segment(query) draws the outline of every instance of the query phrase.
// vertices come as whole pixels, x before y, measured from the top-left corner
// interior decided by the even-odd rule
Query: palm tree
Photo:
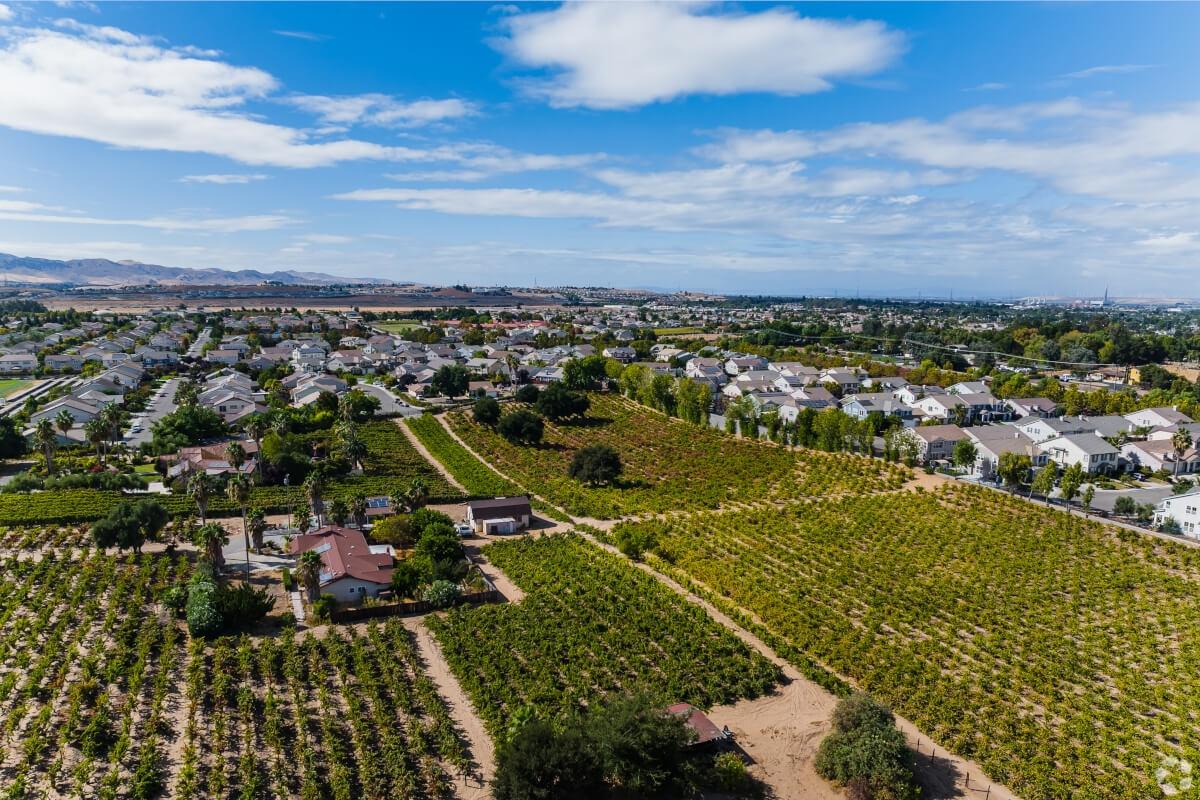
[[[1176,458],[1174,468],[1174,476],[1178,476],[1180,465],[1185,454],[1193,446],[1193,441],[1186,428],[1180,427],[1173,435],[1171,440],[1174,453]]]
[[[241,467],[246,463],[246,453],[244,448],[240,443],[235,441],[228,444],[226,448],[226,460],[235,471],[236,474],[241,475]]]
[[[107,438],[107,427],[102,418],[96,417],[84,423],[84,434],[88,441],[96,448],[97,456],[103,464],[104,459],[103,445]]]
[[[351,514],[357,525],[362,526],[365,522],[368,505],[365,495],[359,493],[354,496],[350,503],[350,508]]]
[[[362,471],[362,463],[368,453],[368,449],[363,440],[356,435],[345,438],[342,445],[342,451],[344,455],[351,463],[356,471]]]
[[[304,482],[304,488],[313,515],[317,517],[318,528],[321,524],[323,511],[324,509],[322,496],[324,488],[324,482],[319,472],[315,470],[308,475]]]
[[[412,479],[405,493],[406,504],[410,511],[414,511],[423,506],[429,495],[429,488],[427,483],[423,478],[418,476]]]
[[[106,429],[107,439],[114,443],[120,439],[124,418],[124,411],[114,403],[107,406],[101,412],[100,417],[103,421]]]
[[[34,434],[34,442],[42,451],[47,473],[51,475],[54,471],[54,455],[57,448],[57,441],[54,424],[47,418],[43,418],[36,423]]]
[[[250,570],[250,541],[246,515],[246,511],[250,496],[250,486],[248,480],[243,475],[235,475],[226,483],[226,494],[229,500],[239,507],[241,511],[243,526],[244,545],[246,556],[246,577],[248,581]]]
[[[307,533],[311,525],[311,514],[309,509],[306,507],[302,509],[297,509],[293,516],[292,524],[295,529],[299,530],[301,534]]]
[[[330,504],[330,517],[336,526],[340,527],[344,526],[350,514],[349,508],[344,500],[336,499]]]
[[[245,424],[244,428],[247,434],[251,437],[255,444],[255,453],[260,469],[263,462],[261,449],[262,439],[270,429],[270,423],[266,416],[262,414],[257,413],[249,417]],[[252,474],[252,481],[254,477]]]
[[[249,511],[247,522],[249,531],[255,552],[261,553],[263,546],[263,536],[268,526],[264,511],[260,508],[254,508]]]
[[[204,553],[204,557],[216,568],[223,566],[224,560],[222,548],[228,541],[228,537],[224,528],[217,524],[211,523],[202,525],[195,529],[193,536],[193,544]]]
[[[202,524],[206,523],[206,515],[209,500],[214,490],[214,483],[212,478],[202,470],[198,470],[191,473],[187,483],[187,492],[195,501],[200,514]]]
[[[313,550],[309,550],[300,555],[295,572],[297,579],[305,586],[309,602],[314,602],[319,598],[320,582],[320,575],[322,564],[320,555]]]
[[[55,426],[64,437],[65,437],[75,424],[74,418],[66,408],[62,408],[55,417],[54,422]]]

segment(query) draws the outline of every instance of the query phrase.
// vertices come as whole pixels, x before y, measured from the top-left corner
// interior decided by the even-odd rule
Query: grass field
[[[6,398],[31,385],[35,382],[31,380],[15,379],[0,379],[0,398]]]
[[[1200,762],[1200,551],[1087,522],[980,487],[952,486],[933,493],[905,492],[798,503],[789,507],[702,514],[638,524],[658,537],[656,566],[681,579],[699,582],[716,602],[749,610],[778,639],[893,705],[942,746],[979,762],[993,779],[1007,783],[1020,797],[1141,800],[1158,795],[1153,775],[1166,755]]]
[[[682,335],[703,333],[703,328],[697,327],[688,327],[663,328],[655,328],[654,333],[658,336]]]
[[[592,396],[592,408],[584,419],[546,425],[545,441],[538,448],[512,445],[490,428],[478,425],[467,413],[451,414],[451,426],[473,449],[515,482],[573,513],[606,520],[630,514],[715,508],[731,502],[748,502],[850,491],[870,492],[899,486],[909,474],[905,469],[862,457],[813,451],[792,451],[763,442],[740,440],[715,431],[680,422],[616,396],[596,394]],[[576,450],[593,443],[605,443],[619,451],[625,470],[621,486],[589,488],[569,478],[566,471]]]
[[[427,618],[452,668],[493,736],[504,730],[511,714],[529,704],[545,717],[593,703],[613,691],[647,690],[665,703],[685,701],[703,707],[761,695],[780,679],[777,668],[712,620],[704,612],[631,565],[571,534],[497,543],[487,547],[484,555],[528,593],[519,603],[454,609],[444,617]]]
[[[373,326],[387,332],[392,333],[402,334],[419,327],[425,324],[418,321],[412,320],[401,320],[399,321],[394,321],[378,322],[372,323]]]

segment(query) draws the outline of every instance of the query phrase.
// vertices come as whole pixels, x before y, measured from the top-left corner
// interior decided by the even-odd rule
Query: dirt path
[[[519,603],[525,596],[525,592],[518,586],[502,571],[488,560],[483,548],[492,540],[482,537],[473,537],[462,540],[463,547],[479,568],[483,575],[493,583],[498,591],[502,594],[506,602],[513,603]],[[542,535],[540,531],[528,535],[535,536]]]
[[[401,429],[408,440],[421,455],[454,487],[461,491],[466,495],[470,494],[466,488],[433,456],[419,439],[404,422],[403,418],[396,418],[392,421]]]
[[[421,618],[405,618],[402,623],[413,631],[418,649],[425,666],[425,671],[436,686],[440,695],[446,702],[453,720],[466,737],[478,769],[478,776],[457,776],[454,781],[455,794],[461,800],[489,800],[491,796],[489,785],[495,771],[494,752],[491,739],[459,683],[451,671],[435,639]]]

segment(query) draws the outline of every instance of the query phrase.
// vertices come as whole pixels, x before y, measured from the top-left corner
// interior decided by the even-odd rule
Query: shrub
[[[331,594],[321,594],[312,605],[312,611],[314,619],[319,621],[328,620],[331,616],[332,612],[337,609],[338,604],[336,598]]]
[[[648,526],[618,526],[613,532],[612,537],[614,543],[623,554],[637,562],[641,560],[645,552],[654,550],[657,544],[657,536],[654,530]]]
[[[436,608],[447,608],[455,604],[461,596],[461,591],[458,585],[446,580],[435,580],[426,590],[423,596],[424,600],[430,603]]]
[[[715,783],[721,791],[736,795],[746,794],[753,787],[753,781],[742,758],[731,752],[726,752],[718,755],[714,760],[712,769]]]
[[[404,598],[416,597],[418,588],[427,580],[426,573],[414,559],[406,559],[396,563],[393,570],[391,586],[397,597]]]
[[[222,624],[221,616],[217,603],[217,585],[210,580],[196,581],[189,587],[186,608],[186,618],[191,636],[198,638],[205,638],[219,635]]]
[[[295,591],[296,586],[296,582],[289,569],[285,567],[281,572],[281,581],[284,588],[287,592]]]
[[[814,764],[816,772],[824,778],[840,785],[849,786],[853,783],[857,794],[867,797],[894,800],[906,800],[920,795],[912,770],[912,757],[903,735],[895,726],[892,712],[863,693],[855,693],[839,702],[833,716],[833,731],[821,742]]]
[[[416,540],[416,529],[411,516],[407,515],[393,515],[375,523],[370,533],[371,540],[378,543],[389,544],[401,549],[410,549]]]

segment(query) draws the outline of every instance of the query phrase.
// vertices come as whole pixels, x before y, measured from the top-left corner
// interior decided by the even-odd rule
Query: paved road
[[[211,337],[211,328],[204,328],[198,335],[196,339],[189,348],[185,355],[198,358],[201,354],[201,350]]]
[[[177,408],[173,397],[182,378],[176,377],[167,380],[151,400],[145,411],[139,414],[140,419],[130,425],[140,423],[143,429],[135,433],[131,432],[126,434],[125,441],[132,447],[138,447],[141,443],[152,441],[151,425]]]
[[[1148,488],[1116,490],[1109,490],[1097,489],[1091,506],[1096,509],[1111,512],[1117,499],[1122,496],[1131,496],[1139,505],[1148,503],[1157,506],[1162,500],[1172,496],[1173,492],[1171,486],[1158,486]]]
[[[384,387],[379,385],[360,382],[357,387],[366,393],[378,398],[381,404],[380,409],[380,414],[397,414],[405,417],[420,416],[423,412],[421,408],[408,404]]]

